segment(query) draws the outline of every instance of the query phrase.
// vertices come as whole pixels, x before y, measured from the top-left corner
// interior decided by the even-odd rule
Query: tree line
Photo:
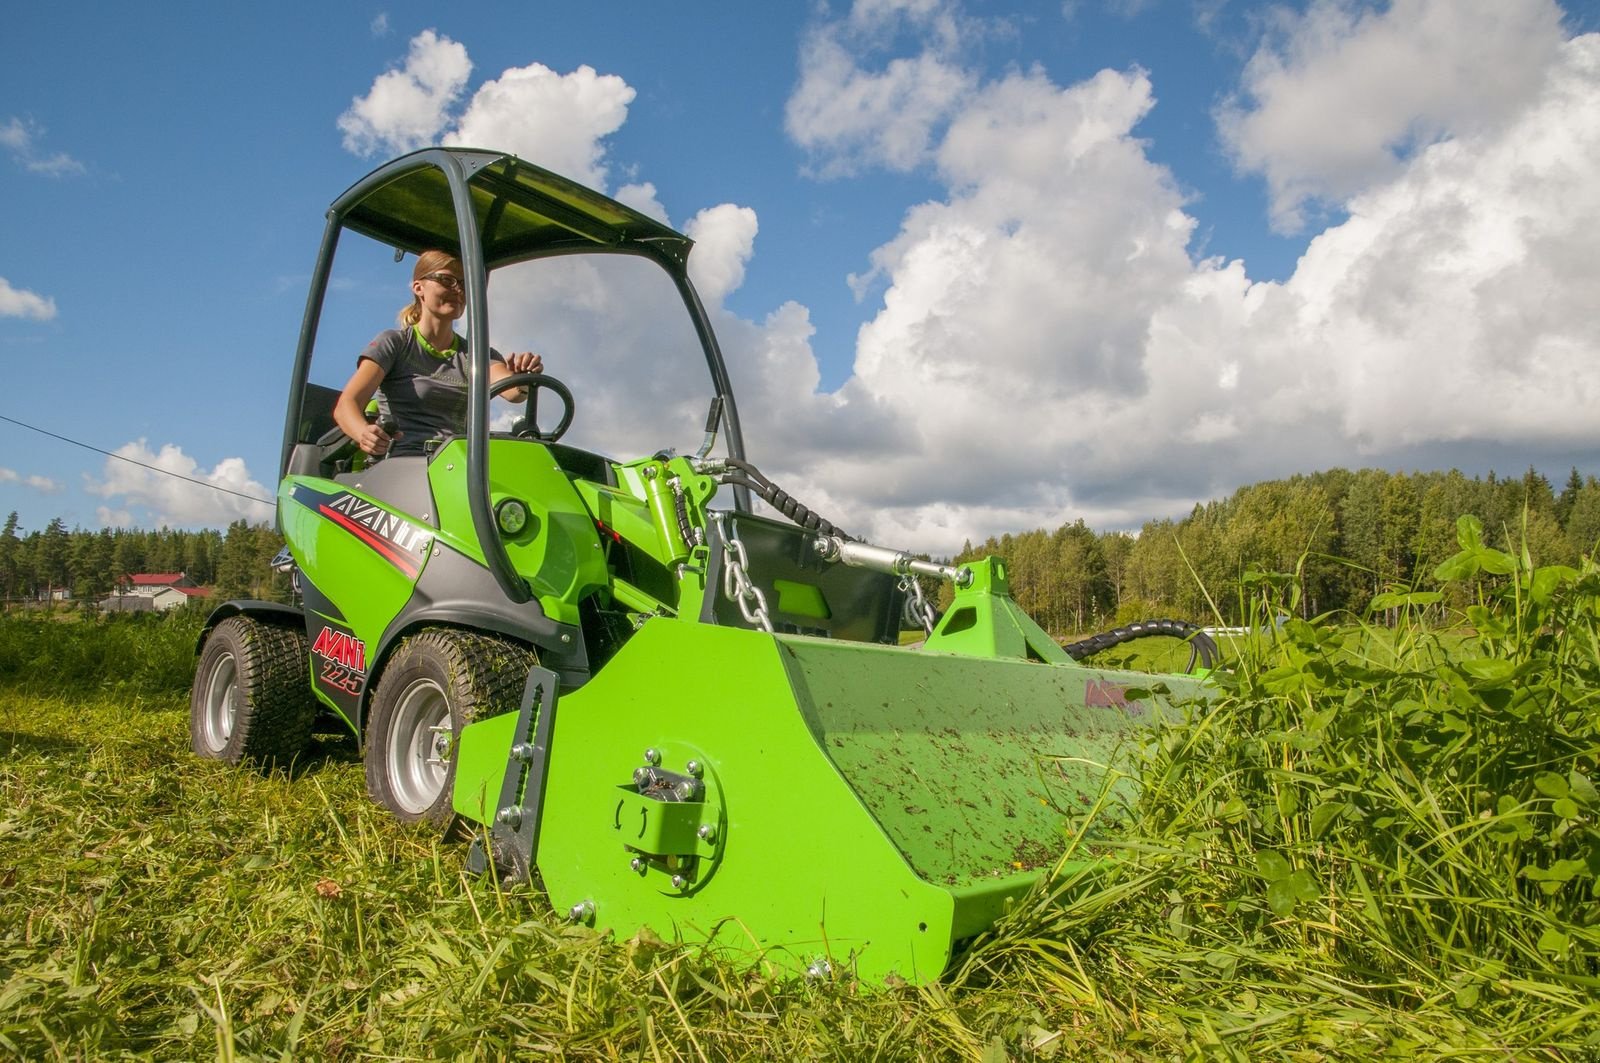
[[[61,518],[52,519],[44,529],[19,535],[18,513],[12,511],[0,531],[0,601],[49,601],[63,591],[77,601],[97,602],[115,593],[119,582],[136,573],[185,573],[195,584],[213,587],[213,599],[250,598],[288,602],[292,597],[287,577],[272,571],[270,561],[284,543],[272,526],[235,520],[224,533],[213,530],[68,529]]]
[[[1541,564],[1572,563],[1600,541],[1600,481],[1574,470],[1559,492],[1532,467],[1521,478],[1468,477],[1459,471],[1406,473],[1337,469],[1243,486],[1229,498],[1198,504],[1186,518],[1149,521],[1136,533],[1092,530],[1080,519],[1050,531],[1038,529],[965,544],[953,564],[995,554],[1005,559],[1015,599],[1047,630],[1064,636],[1156,616],[1234,623],[1241,619],[1241,601],[1256,572],[1289,574],[1305,616],[1338,609],[1362,611],[1373,596],[1391,587],[1433,588],[1432,569],[1456,552],[1456,517],[1469,513],[1481,519],[1488,544],[1516,551],[1524,544]],[[58,589],[94,602],[113,593],[118,579],[140,572],[185,572],[196,584],[213,586],[213,600],[240,598],[290,601],[289,580],[269,567],[284,541],[270,525],[235,521],[224,533],[212,530],[68,529],[59,517],[42,530],[20,535],[15,511],[0,530],[0,595],[6,600],[49,600]]]
[[[1459,471],[1395,473],[1377,469],[1337,469],[1248,485],[1227,498],[1196,505],[1188,517],[1147,522],[1138,533],[1093,531],[1081,519],[1049,531],[1041,529],[965,544],[954,563],[994,554],[1006,559],[1013,596],[1043,627],[1055,634],[1079,633],[1160,615],[1204,622],[1241,622],[1245,598],[1264,572],[1278,574],[1298,590],[1298,611],[1307,616],[1339,609],[1362,611],[1376,594],[1390,588],[1436,589],[1433,568],[1457,551],[1456,518],[1468,513],[1482,520],[1487,544],[1518,552],[1524,543],[1539,564],[1574,563],[1581,554],[1592,554],[1600,537],[1600,481],[1574,470],[1559,492],[1532,467],[1521,478],[1468,477]]]

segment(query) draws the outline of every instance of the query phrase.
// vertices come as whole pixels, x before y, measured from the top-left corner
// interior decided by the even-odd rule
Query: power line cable
[[[223,487],[114,453],[15,419],[5,415],[0,415],[0,420],[5,421],[44,435],[91,451],[117,460],[126,462],[154,472],[184,480],[197,485],[266,505],[274,505],[274,501]]]

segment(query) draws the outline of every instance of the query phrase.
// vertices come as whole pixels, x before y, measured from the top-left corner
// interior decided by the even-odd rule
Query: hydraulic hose
[[[769,480],[752,463],[728,457],[723,463],[737,473],[724,477],[724,483],[747,488],[800,527],[826,536],[834,536],[851,542],[856,540],[810,509]]]
[[[1124,643],[1147,637],[1165,636],[1183,639],[1189,643],[1191,650],[1186,672],[1192,672],[1197,662],[1204,668],[1213,668],[1220,655],[1216,643],[1200,626],[1184,621],[1172,619],[1155,619],[1128,624],[1064,646],[1063,650],[1075,660],[1080,660]]]

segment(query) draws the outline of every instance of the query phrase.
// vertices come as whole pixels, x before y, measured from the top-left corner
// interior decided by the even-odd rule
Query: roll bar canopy
[[[520,604],[532,594],[513,568],[496,531],[490,506],[487,473],[489,355],[486,276],[494,268],[536,258],[577,253],[633,254],[654,260],[671,276],[690,315],[710,369],[715,396],[722,398],[723,425],[729,456],[742,459],[744,451],[734,399],[723,358],[703,306],[686,273],[692,240],[667,226],[582,185],[505,153],[470,148],[442,147],[419,150],[388,162],[351,186],[332,203],[308,294],[287,407],[279,476],[284,477],[299,431],[300,414],[321,310],[340,233],[347,228],[406,253],[436,248],[449,251],[461,258],[466,276],[470,360],[467,434],[469,507],[487,565],[507,597]],[[736,508],[749,508],[747,492],[736,491]]]

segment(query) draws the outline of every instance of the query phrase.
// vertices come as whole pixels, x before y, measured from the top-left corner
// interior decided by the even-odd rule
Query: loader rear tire
[[[190,720],[191,747],[198,756],[237,765],[249,761],[263,766],[286,765],[308,747],[318,709],[310,687],[308,646],[305,634],[297,629],[261,622],[246,616],[233,616],[217,625],[203,646],[191,695]]]
[[[372,699],[365,745],[365,772],[370,796],[404,822],[433,824],[447,834],[459,825],[451,804],[455,770],[453,750],[462,728],[471,721],[518,709],[529,670],[538,663],[536,654],[525,646],[496,637],[458,630],[436,629],[407,638],[386,663]]]

